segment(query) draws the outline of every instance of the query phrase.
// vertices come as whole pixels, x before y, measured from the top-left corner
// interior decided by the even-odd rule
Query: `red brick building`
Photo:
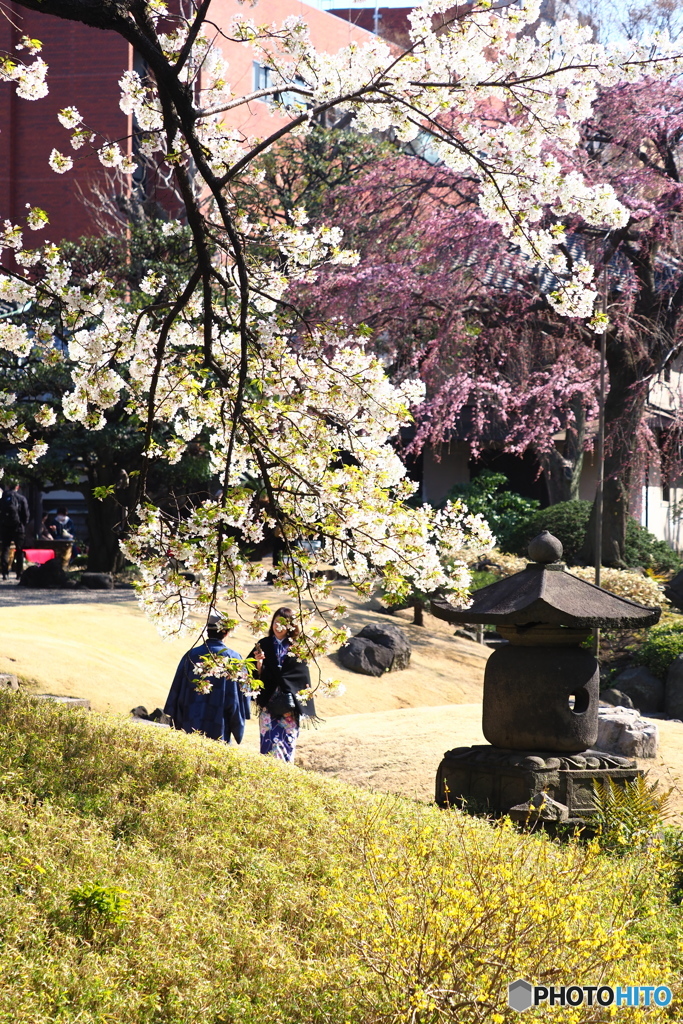
[[[14,53],[21,34],[40,39],[44,45],[42,55],[49,67],[47,96],[33,102],[17,97],[12,84],[0,83],[0,218],[23,222],[27,203],[40,206],[48,212],[51,226],[39,237],[57,241],[63,238],[73,239],[95,230],[90,215],[78,193],[89,194],[94,181],[103,182],[105,172],[94,153],[86,147],[74,152],[69,145],[69,134],[56,119],[58,111],[68,105],[77,106],[86,122],[113,139],[126,138],[130,133],[129,118],[120,111],[117,82],[123,71],[131,66],[130,46],[120,37],[71,22],[25,11],[12,2],[7,5],[11,19],[0,16],[0,52]],[[59,176],[49,167],[48,160],[53,148],[74,155],[74,171]]]
[[[408,17],[415,5],[403,7],[364,7],[332,8],[327,11],[346,21],[351,25],[372,32],[404,49],[408,48],[411,42],[409,34],[410,25]]]
[[[107,173],[93,152],[85,146],[74,152],[69,145],[69,133],[57,120],[58,111],[68,105],[77,106],[86,124],[110,139],[120,141],[122,150],[130,152],[132,120],[120,110],[118,81],[124,71],[133,67],[132,47],[114,33],[104,32],[57,18],[26,11],[9,0],[3,5],[9,17],[0,17],[0,53],[16,53],[16,45],[23,34],[43,41],[42,55],[48,65],[49,95],[35,102],[18,98],[12,85],[0,82],[0,220],[23,221],[27,203],[40,206],[49,213],[50,227],[39,237],[52,240],[73,239],[96,231],[94,220],[82,197],[90,197],[94,184],[105,185]],[[321,51],[336,52],[351,41],[369,38],[367,31],[298,0],[262,0],[256,8],[240,5],[234,0],[212,0],[208,18],[226,31],[235,15],[240,14],[261,23],[279,23],[294,13],[306,19],[314,43]],[[247,136],[268,136],[278,125],[280,117],[268,102],[260,100],[226,114],[226,124],[240,129]],[[223,41],[221,47],[230,64],[230,83],[236,95],[257,89],[259,68],[249,47]],[[74,169],[63,176],[55,173],[47,163],[53,147],[74,157]]]

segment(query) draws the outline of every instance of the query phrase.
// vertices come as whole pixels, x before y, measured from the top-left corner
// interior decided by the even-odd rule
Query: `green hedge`
[[[539,509],[539,501],[525,498],[510,489],[509,481],[504,475],[486,470],[467,484],[454,486],[449,493],[448,500],[462,500],[471,513],[483,515],[495,535],[497,546],[504,551],[513,551],[518,539],[519,531],[525,529],[530,520]]]
[[[535,512],[525,521],[519,522],[510,536],[512,547],[508,550],[519,555],[526,555],[526,549],[530,540],[544,529],[548,530],[562,542],[564,550],[563,558],[570,565],[578,563],[592,507],[592,501],[577,500],[557,504]],[[661,574],[677,572],[683,564],[679,555],[643,527],[634,518],[628,517],[626,533],[625,560],[627,566],[649,568]]]
[[[664,624],[652,628],[649,632],[647,639],[634,655],[636,663],[645,666],[655,675],[661,679],[665,678],[667,670],[672,663],[683,651],[683,624]]]

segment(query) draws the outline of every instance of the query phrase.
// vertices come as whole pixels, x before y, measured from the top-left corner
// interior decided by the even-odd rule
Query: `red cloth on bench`
[[[30,562],[39,564],[43,564],[55,557],[55,552],[50,549],[24,549],[25,558]]]

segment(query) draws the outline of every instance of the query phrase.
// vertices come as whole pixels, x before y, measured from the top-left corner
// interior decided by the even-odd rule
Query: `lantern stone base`
[[[621,786],[643,774],[634,759],[592,750],[570,755],[553,752],[508,750],[486,745],[468,746],[446,752],[437,772],[435,802],[442,807],[466,805],[473,809],[496,815],[508,815],[514,820],[523,822],[540,820],[578,824],[588,822],[595,813],[594,796],[594,783],[605,783],[609,778]]]

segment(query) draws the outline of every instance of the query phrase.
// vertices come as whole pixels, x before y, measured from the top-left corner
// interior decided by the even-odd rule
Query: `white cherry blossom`
[[[380,585],[390,597],[441,589],[455,604],[466,604],[469,576],[462,554],[494,543],[487,525],[456,503],[438,511],[409,503],[415,492],[392,443],[423,393],[415,379],[394,387],[360,335],[340,323],[308,331],[292,317],[284,299],[292,280],[311,280],[325,263],[354,263],[339,229],[309,225],[305,209],[296,210],[289,225],[271,224],[256,210],[235,209],[231,180],[256,180],[255,158],[269,145],[225,125],[224,115],[255,98],[235,81],[214,32],[178,17],[170,28],[163,2],[144,3],[146,41],[157,32],[149,58],[164,63],[144,76],[122,68],[120,109],[134,119],[138,144],[134,161],[128,145],[85,125],[75,105],[57,114],[74,150],[91,143],[104,166],[127,175],[148,158],[185,205],[184,213],[162,229],[170,237],[187,229],[195,246],[196,268],[178,288],[156,271],[145,275],[135,306],[98,272],[79,280],[55,244],[25,250],[21,225],[5,222],[0,244],[16,252],[20,270],[0,272],[0,298],[30,311],[23,322],[0,319],[0,347],[22,360],[35,348],[51,360],[63,361],[72,383],[60,410],[67,419],[98,431],[117,402],[149,428],[146,458],[174,465],[199,441],[213,471],[222,479],[222,494],[174,517],[147,503],[143,490],[136,509],[130,508],[125,553],[141,568],[140,602],[166,634],[189,632],[220,596],[230,600],[234,621],[246,616],[260,632],[266,612],[248,591],[265,573],[244,551],[275,529],[287,548],[274,582],[300,604],[301,656],[313,656],[342,642],[347,634],[337,614],[323,611],[331,585],[323,571],[336,567],[362,592]],[[280,25],[262,25],[244,12],[234,19],[231,31],[271,73],[274,131],[301,133],[330,109],[351,116],[357,132],[390,132],[406,142],[427,131],[431,148],[446,165],[478,182],[480,206],[523,252],[550,268],[560,283],[550,300],[561,314],[586,318],[596,332],[604,328],[591,265],[580,261],[570,272],[561,249],[565,220],[577,213],[596,226],[620,227],[629,217],[609,185],[590,185],[578,174],[564,174],[561,156],[577,144],[579,123],[589,116],[597,88],[625,80],[680,73],[683,60],[664,39],[605,47],[592,41],[589,28],[564,20],[527,31],[538,20],[539,0],[499,8],[482,1],[453,17],[452,0],[429,0],[410,14],[411,47],[401,55],[376,35],[331,54],[315,50],[303,16],[290,16]],[[43,456],[55,409],[43,404],[25,424],[9,399],[0,410],[0,423],[21,464],[32,465]],[[30,65],[9,56],[0,60],[0,79],[12,84],[21,98],[37,99],[47,91],[47,66],[39,56]],[[46,310],[59,307],[67,350],[54,348]],[[53,148],[48,163],[59,174],[72,170],[74,160]],[[26,217],[30,229],[43,226],[37,206]],[[517,123],[490,116],[491,109],[512,111]],[[263,494],[256,500],[252,480],[260,480]]]

